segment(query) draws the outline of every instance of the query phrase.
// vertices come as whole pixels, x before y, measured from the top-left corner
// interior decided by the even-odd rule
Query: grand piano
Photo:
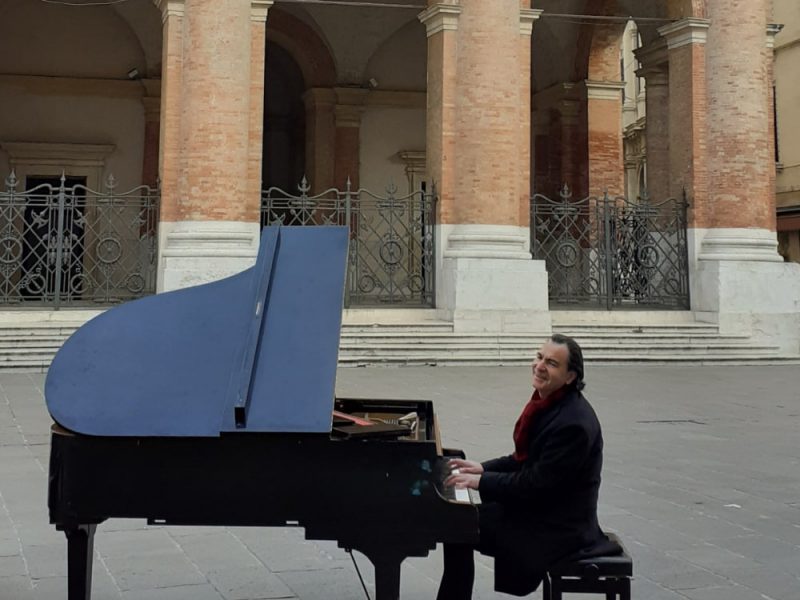
[[[255,266],[229,279],[141,299],[109,310],[80,328],[56,354],[45,383],[46,404],[53,418],[48,499],[50,520],[67,538],[68,600],[90,600],[94,536],[97,525],[110,518],[143,518],[148,524],[281,527],[302,526],[308,539],[335,540],[341,548],[363,552],[375,567],[375,592],[378,600],[396,600],[399,596],[401,562],[408,556],[424,556],[440,542],[476,543],[478,535],[477,508],[442,485],[447,469],[431,402],[416,400],[335,399],[335,383],[348,239],[347,229],[336,227],[265,227]]]

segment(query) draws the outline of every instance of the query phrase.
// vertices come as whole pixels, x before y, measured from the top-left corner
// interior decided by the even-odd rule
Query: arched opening
[[[266,47],[263,150],[262,159],[262,186],[265,190],[270,187],[277,187],[293,193],[305,173],[305,111],[302,97],[305,87],[302,73],[299,66],[287,51],[273,42],[267,41]]]

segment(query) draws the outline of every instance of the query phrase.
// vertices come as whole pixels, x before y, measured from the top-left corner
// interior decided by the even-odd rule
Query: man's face
[[[539,393],[542,398],[546,398],[563,386],[572,383],[576,377],[576,373],[567,370],[568,360],[568,347],[548,340],[538,352],[532,364],[533,380],[533,386]]]

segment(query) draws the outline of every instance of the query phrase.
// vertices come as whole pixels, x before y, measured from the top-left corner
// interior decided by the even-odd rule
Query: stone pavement
[[[800,370],[795,366],[716,367],[608,367],[589,365],[586,392],[600,416],[606,440],[606,460],[600,510],[603,527],[620,533],[635,561],[634,599],[641,600],[800,600]],[[349,556],[332,543],[304,541],[301,529],[272,529],[147,527],[142,522],[117,520],[101,524],[96,537],[93,600],[250,600],[280,598],[357,600],[365,597]],[[0,383],[0,600],[65,600],[65,539],[47,523],[46,488],[50,420],[42,399],[42,375],[3,374]],[[342,369],[337,384],[338,396],[434,399],[445,445],[464,448],[473,459],[484,459],[510,450],[510,429],[529,392],[529,370],[524,368],[457,368]],[[427,558],[408,559],[403,566],[402,598],[433,599],[442,567],[439,550]],[[475,599],[508,597],[492,592],[492,560],[478,559]],[[370,587],[373,573],[365,556],[355,556]]]

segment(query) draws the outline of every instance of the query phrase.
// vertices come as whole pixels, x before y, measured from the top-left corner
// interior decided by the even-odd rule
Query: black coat
[[[560,559],[577,551],[601,544],[605,539],[598,525],[597,505],[601,474],[603,441],[599,422],[593,409],[580,392],[570,391],[556,404],[537,416],[530,431],[528,458],[524,463],[517,462],[511,455],[484,462],[479,490],[483,504],[480,508],[480,551],[495,557],[495,590],[509,594],[526,595],[535,590],[548,568]]]

